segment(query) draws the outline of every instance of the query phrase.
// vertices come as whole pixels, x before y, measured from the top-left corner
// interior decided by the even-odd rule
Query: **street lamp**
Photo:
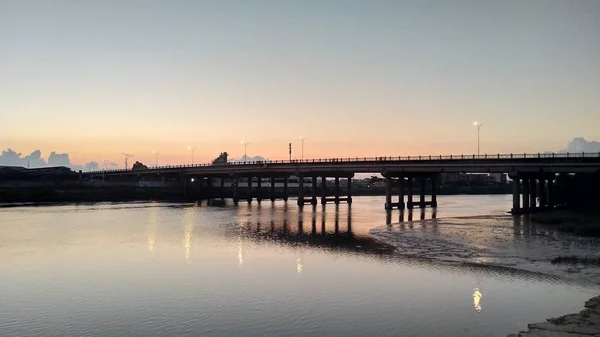
[[[244,142],[246,141],[242,141],[240,142],[243,146],[244,144],[244,163],[246,163],[247,157],[247,146],[251,143]]]
[[[304,157],[304,142],[306,138],[307,137],[300,136],[301,142],[301,158],[303,161]]]
[[[102,159],[102,161],[104,165],[104,169],[106,172],[107,168],[107,167],[109,160],[104,159],[103,161]]]
[[[188,145],[188,150],[192,151],[191,152],[191,163],[193,166],[194,162],[194,153],[195,147],[189,146]]]
[[[479,157],[480,153],[480,128],[484,125],[477,122],[474,122],[474,126],[478,127],[477,128],[477,154]]]
[[[155,156],[155,167],[158,167],[158,158],[159,152],[155,151],[152,151],[152,152]]]

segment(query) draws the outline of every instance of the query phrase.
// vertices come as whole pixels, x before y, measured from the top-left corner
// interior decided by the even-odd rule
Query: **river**
[[[600,292],[600,287],[584,277],[571,277],[543,262],[552,254],[598,250],[596,241],[583,241],[531,226],[524,220],[513,221],[505,212],[511,207],[510,196],[439,196],[435,220],[431,210],[426,211],[422,222],[418,211],[400,223],[399,210],[386,215],[383,197],[356,197],[350,209],[348,205],[306,206],[300,212],[294,200],[213,207],[194,204],[143,203],[111,203],[0,208],[0,329],[2,336],[360,336],[503,336],[526,328],[528,323],[580,310],[584,301]]]

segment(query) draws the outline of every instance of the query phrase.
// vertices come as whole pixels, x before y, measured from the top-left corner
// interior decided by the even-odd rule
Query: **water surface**
[[[502,336],[525,328],[528,323],[580,310],[584,301],[600,291],[598,286],[515,269],[457,265],[401,256],[373,240],[368,232],[387,223],[382,197],[356,197],[353,205],[305,207],[300,212],[294,201],[220,207],[188,204],[139,203],[0,208],[0,296],[4,304],[0,308],[0,330],[3,336],[234,336],[322,336],[326,335],[423,336]],[[436,218],[504,213],[510,206],[510,196],[440,196]],[[429,209],[424,216],[432,218]],[[397,221],[398,211],[391,215]]]

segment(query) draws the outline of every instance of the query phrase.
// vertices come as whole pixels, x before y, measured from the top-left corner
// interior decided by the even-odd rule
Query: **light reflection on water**
[[[3,336],[91,335],[100,336],[173,336],[269,335],[288,336],[361,335],[392,336],[501,336],[525,328],[527,323],[578,310],[584,301],[598,292],[597,287],[515,269],[475,265],[441,264],[431,260],[398,256],[388,246],[377,243],[368,234],[370,229],[387,223],[382,197],[356,197],[351,208],[346,205],[306,206],[300,212],[294,203],[269,203],[221,207],[147,203],[13,208],[0,210],[0,296],[6,305],[0,307],[0,327]],[[510,207],[510,199],[504,196],[486,197],[479,199],[471,197],[440,197],[436,229],[432,223],[425,230],[444,231],[444,217],[474,214],[501,214]],[[406,223],[406,227],[421,231],[423,226]],[[431,220],[431,209],[423,215]],[[484,311],[482,305],[483,292],[486,296]]]

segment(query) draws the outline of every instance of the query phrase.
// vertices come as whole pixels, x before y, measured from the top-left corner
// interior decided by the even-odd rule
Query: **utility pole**
[[[134,155],[132,154],[123,153],[122,155],[124,156],[125,162],[125,168],[127,171],[128,167],[128,159],[134,157]]]
[[[291,162],[292,158],[292,144],[290,141],[289,146],[289,159]]]

